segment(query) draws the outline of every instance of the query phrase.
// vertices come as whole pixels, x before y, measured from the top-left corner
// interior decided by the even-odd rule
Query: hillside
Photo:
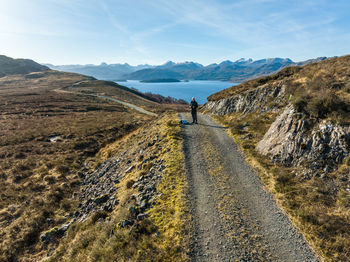
[[[315,250],[328,261],[348,261],[350,224],[349,210],[350,192],[349,164],[350,136],[350,56],[345,56],[299,67],[291,67],[283,69],[277,74],[252,80],[210,96],[204,110],[215,114],[217,118],[228,126],[230,134],[241,146],[250,162],[258,171],[267,187],[275,196],[304,234]]]
[[[23,74],[27,74],[32,72],[36,72],[50,70],[47,66],[44,66],[37,63],[32,60],[28,59],[15,59],[2,55],[0,55],[0,77],[7,76],[5,75]]]
[[[126,79],[138,80],[147,81],[155,79],[167,79],[171,78],[176,79],[183,79],[184,75],[180,73],[172,71],[172,70],[160,68],[155,68],[157,69],[146,69],[140,70],[130,74],[122,76]]]
[[[170,78],[166,79],[159,79],[143,80],[139,82],[148,83],[166,83],[181,82],[181,81],[177,79],[173,79]]]
[[[92,76],[98,79],[105,80],[117,80],[122,79],[122,76],[133,72],[139,70],[152,67],[153,66],[145,65],[132,66],[126,63],[124,64],[110,64],[102,63],[99,65],[58,65],[46,64],[50,69],[68,72],[73,72],[86,75]]]
[[[128,135],[101,149],[90,169],[82,169],[80,173],[82,187],[76,193],[76,200],[80,203],[73,216],[76,222],[69,224],[69,228],[63,237],[55,229],[44,232],[42,239],[42,244],[52,248],[56,248],[55,252],[50,252],[47,261],[174,261],[189,261],[188,257],[189,237],[188,233],[190,229],[187,201],[185,195],[187,184],[183,163],[181,130],[175,113],[167,113],[152,121]],[[61,240],[57,247],[56,240]]]
[[[235,61],[237,62],[225,61],[217,65],[213,65],[200,71],[192,73],[189,77],[200,80],[210,79],[230,81],[238,83],[244,81],[264,75],[268,75],[274,73],[283,68],[295,64],[291,59],[271,58],[273,59],[265,59],[254,61],[250,59],[246,60],[242,59]]]
[[[121,99],[120,100],[145,109],[154,112],[163,112],[168,109],[173,110],[182,110],[186,106],[186,102],[168,97],[165,97],[157,94],[147,93],[143,93],[138,91],[118,84],[114,82],[101,80],[95,80],[91,81],[84,81],[78,82],[69,87],[62,88],[62,91],[83,93],[81,94],[96,96],[107,96],[111,98]]]
[[[121,139],[156,118],[154,113],[149,115],[133,109],[137,107],[160,114],[168,108],[173,109],[177,106],[159,104],[148,99],[142,94],[108,81],[99,81],[87,76],[50,70],[19,75],[0,77],[0,179],[1,183],[0,212],[0,261],[39,261],[47,254],[51,254],[59,242],[60,238],[73,220],[79,205],[76,196],[84,187],[82,174],[95,168],[99,160],[97,153],[107,145]],[[114,207],[117,202],[108,202]],[[125,106],[124,102],[132,106]],[[128,159],[124,159],[128,165]],[[107,212],[111,210],[106,207]]]

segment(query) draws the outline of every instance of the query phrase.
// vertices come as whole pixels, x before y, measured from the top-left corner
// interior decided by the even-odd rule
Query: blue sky
[[[323,56],[338,56],[350,53],[350,0],[344,0],[208,0],[57,0],[0,0],[0,53],[13,57],[31,58],[39,62],[58,64],[98,64],[102,62],[113,63],[148,64],[161,64],[169,60],[177,62],[192,61],[208,64],[229,59],[249,58],[258,59],[270,57],[290,58],[297,61]]]

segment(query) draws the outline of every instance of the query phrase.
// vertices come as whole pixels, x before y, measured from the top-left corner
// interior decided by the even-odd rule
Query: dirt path
[[[271,195],[264,190],[259,178],[245,161],[234,142],[227,134],[224,128],[205,115],[199,115],[199,125],[184,125],[184,146],[186,165],[190,186],[190,192],[194,229],[192,252],[192,261],[318,261],[313,252],[304,239],[296,230],[288,219],[276,204]],[[181,119],[190,120],[190,116],[186,114],[180,114]]]
[[[112,101],[116,102],[133,109],[141,113],[146,114],[152,116],[156,116],[158,115],[154,113],[146,110],[133,104],[126,102],[120,100],[112,97],[101,95],[89,94],[87,94],[85,95],[97,97]]]
[[[60,89],[56,89],[53,91],[60,93],[71,93],[83,95],[87,96],[91,96],[100,98],[108,100],[119,103],[125,106],[135,110],[141,113],[146,114],[152,116],[158,116],[157,114],[149,111],[130,103],[122,101],[118,99],[108,96],[102,95],[90,94],[79,92],[69,91]],[[85,82],[86,81],[82,81],[74,84],[77,85],[80,83]],[[73,84],[72,88],[74,86]]]

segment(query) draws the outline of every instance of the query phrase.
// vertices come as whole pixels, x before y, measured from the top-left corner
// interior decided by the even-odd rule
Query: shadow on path
[[[196,123],[182,123],[182,125],[189,126],[196,125],[200,126],[213,127],[211,128],[225,129],[229,128],[229,127],[214,125],[204,124],[200,123],[194,124]]]
[[[203,126],[215,128],[222,129],[226,129],[229,127],[221,126],[214,125],[204,124],[198,123],[198,125],[202,125]]]

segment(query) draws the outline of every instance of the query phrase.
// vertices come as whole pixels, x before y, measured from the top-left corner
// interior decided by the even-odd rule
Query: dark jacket
[[[198,107],[198,103],[195,101],[191,101],[190,105],[191,109],[191,112],[196,112],[196,111]]]

